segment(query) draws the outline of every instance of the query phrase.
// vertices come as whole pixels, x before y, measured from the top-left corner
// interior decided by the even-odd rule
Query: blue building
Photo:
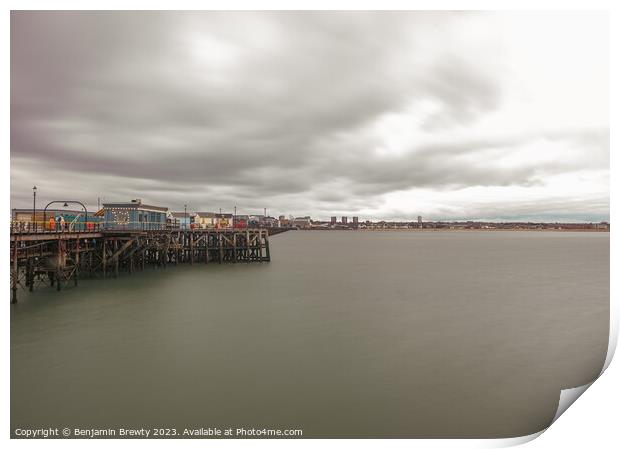
[[[149,230],[166,229],[166,224],[167,208],[163,207],[143,204],[140,199],[135,199],[130,202],[118,203],[107,203],[103,204],[104,220],[104,228],[112,230]]]
[[[194,222],[194,218],[195,214],[188,212],[171,212],[168,217],[174,219],[180,228],[186,229],[190,229]]]

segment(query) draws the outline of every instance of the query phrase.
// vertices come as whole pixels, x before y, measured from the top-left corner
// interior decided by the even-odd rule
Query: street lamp
[[[36,195],[37,187],[35,186],[34,185],[32,189],[33,191],[33,216],[32,218],[33,224],[36,223]]]

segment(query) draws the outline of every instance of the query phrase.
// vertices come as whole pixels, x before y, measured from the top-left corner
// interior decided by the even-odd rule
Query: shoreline
[[[570,232],[605,233],[610,233],[610,229],[534,229],[512,228],[498,229],[500,228],[490,229],[474,229],[452,228],[445,228],[405,229],[329,229],[312,228],[308,229],[292,229],[290,230],[303,231],[321,231],[364,232]]]

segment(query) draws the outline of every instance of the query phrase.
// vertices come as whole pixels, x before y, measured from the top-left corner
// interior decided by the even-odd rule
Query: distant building
[[[180,227],[180,223],[179,223],[178,219],[174,218],[171,214],[168,214],[166,220],[166,227],[169,228],[173,228],[175,229]]]
[[[265,227],[277,227],[280,225],[279,224],[278,220],[274,217],[268,216],[262,218],[260,224]]]
[[[216,214],[216,228],[219,229],[229,229],[233,227],[233,214],[225,213],[219,213],[221,214]]]
[[[176,219],[180,227],[184,229],[189,229],[194,222],[194,214],[189,212],[170,212],[167,217]]]
[[[263,215],[250,215],[249,214],[247,224],[248,222],[248,226],[253,227],[259,227],[264,217]]]
[[[332,216],[330,222],[331,226],[336,225],[337,221],[337,217],[336,216]]]
[[[422,216],[418,216],[417,219],[419,229],[423,227],[422,222]]]
[[[292,220],[291,220],[284,215],[280,215],[282,216],[279,216],[279,226],[282,227],[290,227],[292,222]]]
[[[341,218],[341,222],[344,226],[345,225],[348,223],[348,217],[344,216],[342,216]]]
[[[235,215],[233,221],[233,227],[236,229],[244,229],[248,227],[248,225],[250,217],[247,215]]]
[[[301,228],[309,228],[311,225],[312,221],[310,216],[306,216],[304,217],[296,217],[293,221],[293,226]]]
[[[193,222],[196,228],[205,229],[212,229],[216,228],[217,221],[216,213],[212,212],[196,212],[193,218],[194,218]]]
[[[358,226],[359,224],[359,220],[357,216],[353,216],[355,217],[352,217],[352,222],[354,226]]]
[[[168,208],[143,204],[140,199],[136,199],[129,202],[103,203],[104,227],[108,229],[133,230],[165,229]]]

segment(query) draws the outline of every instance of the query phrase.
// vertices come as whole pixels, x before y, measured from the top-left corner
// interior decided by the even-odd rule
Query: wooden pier
[[[164,268],[170,264],[249,263],[270,261],[269,232],[265,229],[210,230],[206,229],[166,229],[143,231],[117,231],[111,230],[89,231],[33,232],[12,231],[10,237],[11,261],[11,303],[16,303],[18,287],[31,290],[43,285],[49,285],[59,290],[71,283],[77,287],[79,278],[90,277],[117,277],[121,273],[132,273],[150,266]]]

